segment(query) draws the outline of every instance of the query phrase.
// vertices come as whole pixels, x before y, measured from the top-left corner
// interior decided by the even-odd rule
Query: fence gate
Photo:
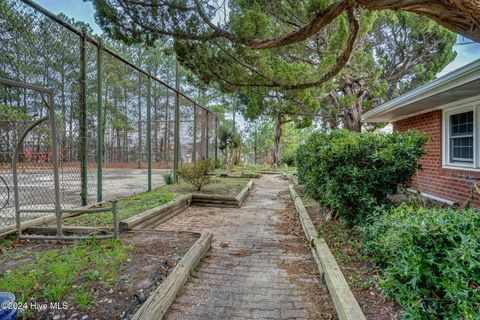
[[[80,236],[74,237],[65,236],[62,229],[62,214],[79,212],[88,213],[94,213],[112,211],[114,215],[114,237],[118,236],[118,222],[116,216],[116,206],[114,202],[111,208],[87,209],[63,209],[62,204],[62,195],[70,198],[68,187],[60,189],[60,180],[70,175],[67,168],[62,168],[59,157],[60,156],[59,137],[57,133],[58,122],[55,116],[55,106],[52,90],[38,86],[0,78],[0,84],[4,87],[1,95],[5,104],[1,105],[0,114],[0,184],[0,226],[8,226],[14,223],[18,233],[19,238],[40,239],[75,239],[88,238]],[[22,222],[51,214],[55,214],[56,230],[53,236],[35,235],[22,235]],[[28,104],[22,107],[14,106],[8,99],[8,92],[22,90]],[[107,238],[113,235],[97,236],[97,238]],[[80,203],[80,194],[77,199]]]

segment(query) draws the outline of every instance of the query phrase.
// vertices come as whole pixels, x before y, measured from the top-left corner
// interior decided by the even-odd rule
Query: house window
[[[473,111],[464,112],[449,115],[450,139],[450,162],[454,163],[456,162],[473,163],[474,157],[474,115]]]

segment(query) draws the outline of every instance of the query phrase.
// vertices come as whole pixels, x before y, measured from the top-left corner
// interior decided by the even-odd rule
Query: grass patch
[[[129,248],[116,240],[101,241],[93,239],[78,242],[74,245],[32,253],[32,249],[26,249],[17,257],[26,261],[12,269],[5,271],[0,278],[0,290],[15,293],[18,303],[23,303],[31,299],[35,300],[44,298],[50,302],[58,302],[72,296],[77,308],[85,309],[95,305],[86,287],[111,287],[118,279],[118,266],[127,259]],[[5,259],[10,259],[3,256],[0,260],[2,264],[6,263]],[[85,276],[95,271],[95,276]]]
[[[161,205],[166,203],[175,199],[177,196],[170,191],[171,186],[164,186],[149,192],[143,193],[120,200],[117,205],[118,215],[119,220],[126,219],[134,215]],[[100,226],[111,227],[113,224],[113,216],[111,212],[105,212],[107,213],[90,214],[86,214],[70,219],[66,219],[64,222],[65,225],[90,226]]]

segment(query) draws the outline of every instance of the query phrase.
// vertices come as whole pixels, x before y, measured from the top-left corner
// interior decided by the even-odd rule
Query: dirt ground
[[[358,240],[357,236],[353,230],[348,229],[339,222],[325,219],[329,214],[328,210],[319,206],[316,202],[310,199],[302,192],[300,188],[296,188],[316,228],[320,230],[321,236],[326,240],[352,291],[367,319],[376,320],[387,320],[398,319],[402,311],[401,306],[394,301],[384,296],[380,291],[378,284],[378,277],[379,269],[369,262],[369,259],[360,252]]]
[[[123,319],[130,319],[139,307],[166,277],[198,238],[199,234],[183,232],[149,231],[143,231],[136,232],[130,232],[122,234],[121,243],[131,246],[126,262],[121,264],[118,270],[119,280],[110,288],[106,288],[99,284],[95,287],[89,288],[93,293],[96,305],[89,310],[83,311],[75,310],[73,297],[68,295],[62,302],[67,302],[69,307],[65,310],[53,310],[49,309],[37,312],[25,319],[72,319],[96,319],[100,320]],[[57,249],[72,245],[72,243],[45,241],[18,241],[13,244],[15,252],[22,250],[28,250],[37,252],[46,250]],[[31,260],[27,257],[19,260],[9,259],[9,263],[0,263],[0,277],[7,269],[12,269],[21,264],[27,263]],[[85,285],[80,276],[75,282],[73,286]],[[49,303],[38,298],[37,303]]]
[[[285,198],[287,203],[285,208],[282,213],[281,221],[274,224],[274,227],[278,229],[282,234],[293,236],[297,241],[281,242],[275,245],[288,252],[300,252],[310,257],[308,261],[295,262],[289,261],[281,261],[279,264],[280,268],[284,269],[288,274],[289,279],[299,287],[303,296],[310,301],[310,313],[314,319],[338,319],[329,292],[325,285],[319,286],[315,281],[309,281],[309,279],[316,279],[320,278],[319,272],[313,257],[308,246],[306,238],[295,208],[288,191],[280,192],[280,197]]]

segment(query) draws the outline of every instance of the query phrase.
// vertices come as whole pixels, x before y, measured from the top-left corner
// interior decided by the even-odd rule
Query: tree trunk
[[[357,101],[352,107],[353,108],[344,109],[344,114],[343,118],[344,122],[344,126],[346,130],[361,132],[361,122],[362,106],[361,101]]]
[[[337,117],[332,115],[329,120],[329,126],[331,130],[334,130],[338,129],[338,124]]]
[[[274,147],[273,158],[273,164],[278,166],[279,164],[280,166],[281,151],[281,147],[282,127],[284,123],[283,120],[283,115],[280,114],[276,116],[275,121],[275,126],[276,124],[275,131]]]

